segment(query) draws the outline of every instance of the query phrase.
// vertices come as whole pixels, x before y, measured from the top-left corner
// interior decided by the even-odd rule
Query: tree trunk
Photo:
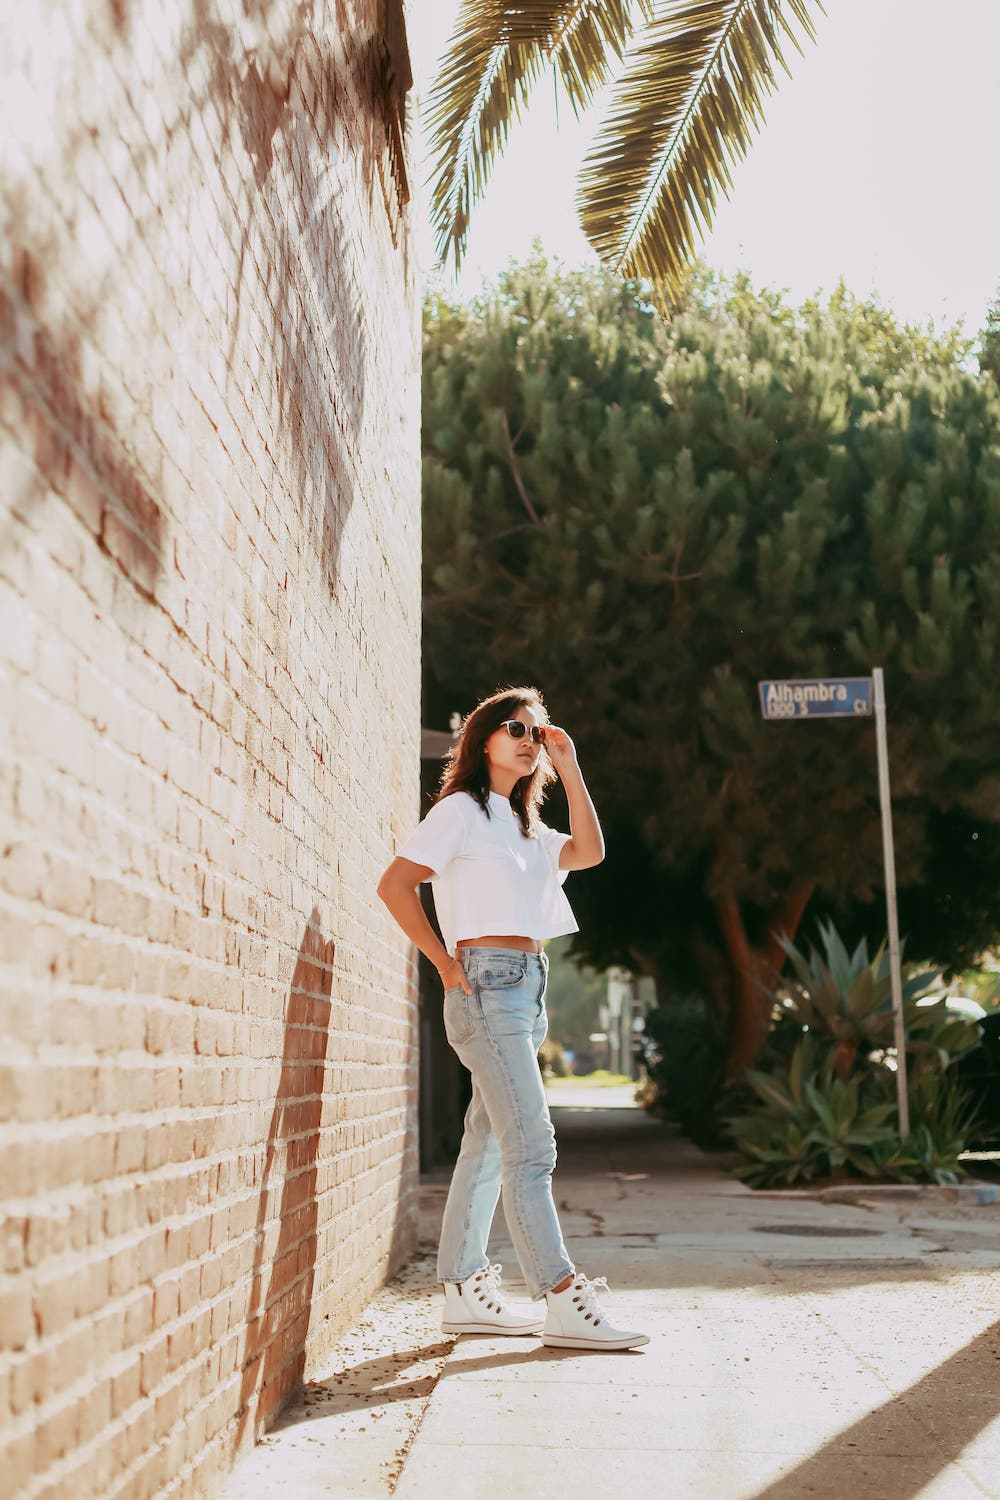
[[[768,937],[764,945],[755,949],[749,941],[738,901],[733,892],[723,891],[715,899],[715,909],[732,971],[733,1000],[727,1072],[730,1076],[753,1064],[769,1034],[773,992],[786,957],[778,939],[782,935],[793,940],[814,886],[811,882],[791,887],[774,911],[767,925]]]

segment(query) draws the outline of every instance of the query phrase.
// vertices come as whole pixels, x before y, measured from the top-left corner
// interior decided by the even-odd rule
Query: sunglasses
[[[529,725],[520,720],[513,719],[503,721],[499,727],[505,728],[512,739],[518,740],[528,733],[534,743],[540,744],[544,743],[544,727],[537,725]]]

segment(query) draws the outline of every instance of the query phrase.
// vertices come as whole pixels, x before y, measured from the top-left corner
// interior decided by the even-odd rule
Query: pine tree
[[[980,370],[985,374],[990,374],[1000,385],[1000,289],[987,310],[987,319],[980,336],[978,355]]]
[[[995,666],[1000,600],[1000,392],[962,367],[966,344],[899,324],[884,310],[838,290],[828,302],[791,309],[777,296],[698,275],[686,306],[668,326],[644,303],[641,288],[594,273],[556,273],[537,255],[467,310],[433,299],[426,309],[424,410],[426,714],[440,722],[501,682],[536,681],[575,740],[611,836],[607,865],[575,882],[574,898],[588,924],[579,949],[592,961],[624,961],[656,976],[662,993],[698,984],[730,1022],[733,1067],[750,1062],[768,1028],[767,989],[783,962],[777,932],[793,936],[810,901],[873,903],[883,882],[872,722],[761,723],[755,686],[759,678],[886,673],[899,885],[917,889],[926,878],[931,816],[1000,820],[1000,682]]]

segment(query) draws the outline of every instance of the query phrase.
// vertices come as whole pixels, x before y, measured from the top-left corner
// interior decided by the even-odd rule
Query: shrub
[[[961,1081],[969,1088],[972,1099],[976,1100],[978,1117],[969,1140],[980,1148],[996,1148],[1000,1143],[1000,1012],[987,1015],[980,1023],[982,1039],[978,1046],[963,1054],[958,1062],[956,1070]]]
[[[889,1061],[895,1041],[888,964],[883,946],[871,961],[864,941],[850,955],[831,923],[820,928],[823,954],[812,948],[808,959],[788,941],[784,945],[793,967],[793,981],[774,997],[783,1016],[768,1053],[745,1077],[746,1103],[728,1121],[735,1145],[747,1159],[735,1173],[752,1186],[789,1185],[839,1173],[904,1181],[954,1183],[965,1175],[958,1159],[976,1128],[976,1110],[969,1092],[950,1070],[954,1060],[978,1042],[978,1023],[949,1013],[944,1002],[919,1004],[934,973],[917,974],[904,986],[904,1019],[910,1090],[910,1132],[901,1141],[895,1093],[896,1075]],[[790,1025],[799,1035],[789,1056],[786,1052]]]
[[[967,1175],[959,1162],[959,1157],[979,1128],[977,1105],[969,1088],[950,1071],[940,1078],[924,1077],[910,1093],[910,1135],[905,1144],[915,1163],[912,1180],[954,1184]]]
[[[544,1077],[557,1077],[562,1078],[568,1076],[569,1071],[561,1044],[547,1037],[538,1052],[539,1064]]]
[[[746,1081],[761,1102],[757,1107],[728,1121],[737,1148],[750,1159],[735,1169],[736,1175],[753,1186],[791,1185],[851,1169],[866,1177],[880,1174],[897,1138],[892,1118],[895,1108],[878,1079],[855,1077],[846,1082],[834,1076],[828,1062],[820,1071],[810,1068],[815,1049],[805,1038],[796,1049],[785,1074],[747,1070]]]
[[[677,1121],[686,1134],[708,1150],[729,1144],[723,1118],[725,1091],[725,1043],[706,1004],[693,997],[653,1009],[645,1016],[645,1066],[655,1088],[642,1090],[644,1107]]]
[[[811,944],[808,959],[786,938],[781,943],[792,965],[793,977],[774,997],[793,1021],[827,1046],[832,1069],[841,1080],[848,1078],[856,1064],[893,1048],[895,1043],[889,960],[884,942],[871,960],[864,938],[850,955],[832,923],[819,924],[823,955]],[[941,1071],[955,1057],[979,1042],[979,1030],[977,1022],[948,1012],[945,1000],[922,1004],[938,971],[928,970],[908,978],[903,985],[903,1015],[909,1053],[915,1071]]]

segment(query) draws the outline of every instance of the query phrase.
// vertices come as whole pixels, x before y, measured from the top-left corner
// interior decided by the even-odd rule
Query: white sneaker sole
[[[443,1322],[441,1328],[443,1333],[452,1334],[488,1334],[512,1336],[535,1335],[542,1333],[544,1325],[544,1318],[537,1322],[515,1327],[482,1322]]]
[[[645,1334],[625,1335],[617,1339],[588,1339],[577,1336],[566,1336],[543,1333],[542,1342],[545,1346],[561,1348],[577,1348],[595,1351],[621,1351],[650,1343],[650,1336]]]

